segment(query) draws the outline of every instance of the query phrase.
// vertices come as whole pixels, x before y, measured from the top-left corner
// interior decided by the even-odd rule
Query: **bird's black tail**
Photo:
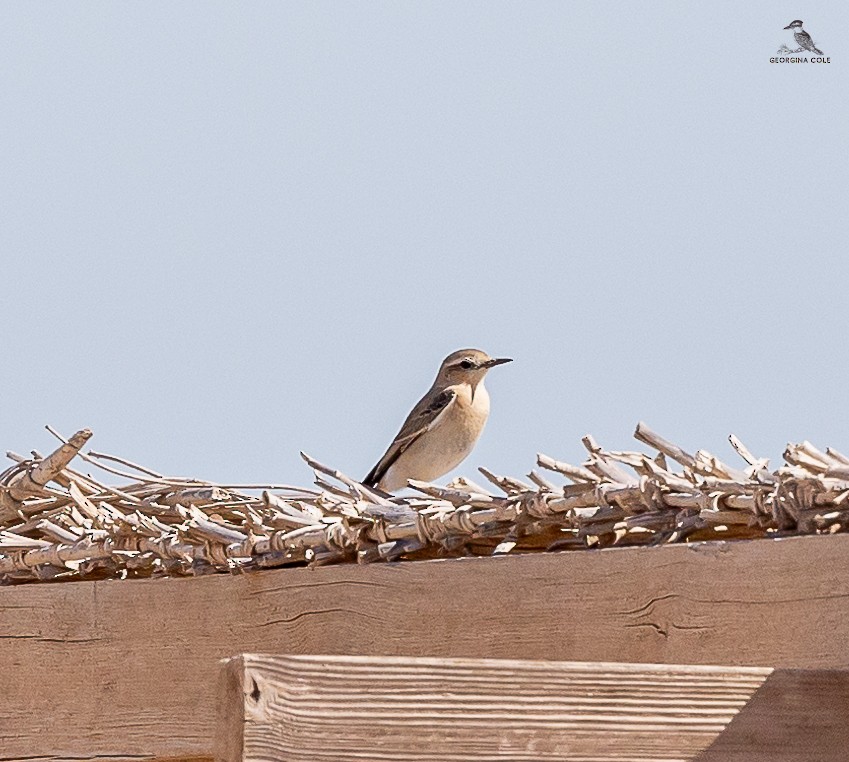
[[[824,54],[822,51],[815,47],[812,49],[814,50],[812,51],[821,56],[825,55]]]

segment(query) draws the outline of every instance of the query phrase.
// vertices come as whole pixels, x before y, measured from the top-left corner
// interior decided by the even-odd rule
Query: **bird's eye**
[[[473,368],[474,367],[474,363],[470,360],[463,360],[460,364],[460,366],[464,369],[468,370]]]

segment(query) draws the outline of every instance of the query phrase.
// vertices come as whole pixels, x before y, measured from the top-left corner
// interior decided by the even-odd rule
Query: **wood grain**
[[[719,741],[731,722],[745,713],[774,671],[768,668],[398,657],[288,656],[246,654],[230,660],[223,681],[230,701],[223,704],[220,726],[228,728],[215,757],[222,762],[293,762],[300,760],[395,762],[537,762],[692,761],[712,748],[712,759],[722,759]],[[842,721],[832,715],[830,726],[818,720],[822,689],[838,681],[847,693],[849,672],[823,670],[783,683],[783,690],[772,690],[736,741],[745,753],[769,752],[772,762],[844,762],[849,736],[849,694],[842,701]],[[812,716],[818,723],[817,732],[811,732]],[[790,716],[785,711],[790,703],[797,708]]]
[[[12,759],[77,760],[96,756],[124,759],[210,755],[214,736],[219,660],[244,652],[311,653],[741,665],[804,668],[849,668],[849,577],[841,572],[849,562],[849,535],[767,541],[595,551],[379,565],[276,570],[238,576],[214,575],[201,578],[24,585],[0,589],[0,758],[0,762]]]

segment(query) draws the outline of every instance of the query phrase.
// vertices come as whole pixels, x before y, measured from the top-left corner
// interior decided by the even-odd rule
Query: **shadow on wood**
[[[807,760],[819,762],[845,762],[849,757],[849,670],[774,670],[737,715],[706,751],[696,757],[695,762],[771,762],[781,760]]]
[[[485,760],[602,762],[650,760],[714,762],[764,759],[772,762],[845,761],[849,730],[848,671],[778,672],[764,668],[397,657],[275,656],[246,654],[227,661],[222,681],[217,759],[223,762],[294,762],[298,760],[371,760],[383,762],[481,762]]]

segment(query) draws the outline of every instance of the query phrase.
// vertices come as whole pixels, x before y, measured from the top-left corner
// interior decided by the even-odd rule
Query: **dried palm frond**
[[[14,464],[0,475],[0,580],[7,582],[113,577],[198,574],[279,566],[515,553],[712,540],[747,539],[844,531],[849,523],[849,458],[832,449],[821,451],[808,442],[787,446],[784,465],[774,472],[732,435],[729,439],[745,465],[734,468],[702,449],[691,455],[639,423],[634,436],[654,452],[606,451],[590,436],[583,439],[589,457],[582,465],[571,465],[540,454],[536,464],[552,476],[530,471],[527,481],[479,470],[494,488],[488,489],[462,477],[446,486],[410,481],[413,494],[392,497],[303,455],[314,472],[317,489],[281,484],[222,484],[164,475],[117,456],[82,451],[92,432],[83,430],[64,440],[56,450],[45,457],[34,451],[30,458],[7,452]],[[77,459],[123,481],[116,486],[70,466]],[[554,484],[556,477],[566,477],[567,485]]]

